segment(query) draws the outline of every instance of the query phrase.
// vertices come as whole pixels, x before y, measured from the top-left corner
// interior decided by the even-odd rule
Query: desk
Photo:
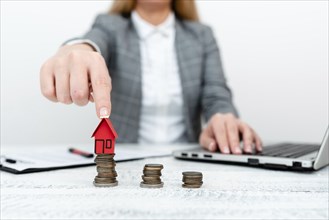
[[[328,219],[328,167],[314,173],[301,173],[269,170],[239,166],[177,160],[171,157],[164,157],[117,163],[117,167],[119,186],[112,188],[96,188],[91,184],[96,173],[95,166],[22,175],[15,175],[1,171],[1,219],[18,218],[31,219],[153,219],[225,219],[229,218],[240,219],[244,218],[255,219]],[[162,163],[164,167],[163,173],[164,189],[145,189],[139,187],[144,163]],[[195,170],[203,172],[204,176],[204,185],[199,189],[186,189],[181,187],[182,171]]]

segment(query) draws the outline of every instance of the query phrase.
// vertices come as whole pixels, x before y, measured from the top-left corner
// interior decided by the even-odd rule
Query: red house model
[[[94,132],[92,136],[93,137],[95,138],[95,154],[114,154],[115,140],[118,136],[111,122],[108,118],[102,118],[101,121]]]

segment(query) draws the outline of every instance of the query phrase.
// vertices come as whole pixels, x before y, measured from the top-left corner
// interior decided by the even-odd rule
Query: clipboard
[[[67,146],[48,146],[44,147],[40,146],[7,146],[1,149],[0,162],[0,170],[1,170],[15,174],[23,174],[37,172],[48,171],[62,169],[82,167],[95,165],[94,158],[87,158],[77,154],[73,154],[68,150],[73,147],[80,150],[91,153],[93,147],[74,145]],[[117,144],[115,158],[116,162],[128,161],[153,157],[171,156],[171,150],[163,148],[157,148],[157,146],[153,146],[152,148],[134,144],[129,145]]]

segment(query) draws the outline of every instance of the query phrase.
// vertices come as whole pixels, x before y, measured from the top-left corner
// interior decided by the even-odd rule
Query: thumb
[[[217,148],[215,139],[205,130],[201,133],[199,140],[199,144],[205,149],[213,152],[216,151]]]

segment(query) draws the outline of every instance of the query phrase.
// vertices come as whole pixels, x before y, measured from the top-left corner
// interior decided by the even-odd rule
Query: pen
[[[4,160],[9,163],[13,163],[13,164],[17,162],[16,160],[7,158],[7,159]]]
[[[73,154],[75,154],[88,158],[92,158],[95,156],[91,153],[86,152],[73,148],[69,148],[69,152]]]
[[[34,162],[22,160],[20,159],[16,159],[10,158],[0,155],[0,158],[4,158],[4,162],[13,164],[20,163],[30,164]]]

